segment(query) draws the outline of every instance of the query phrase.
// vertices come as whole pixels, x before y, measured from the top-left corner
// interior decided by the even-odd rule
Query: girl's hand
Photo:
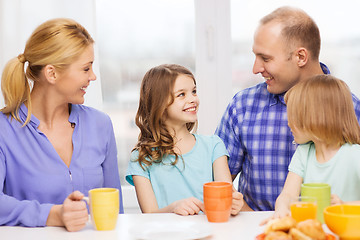
[[[243,195],[239,192],[237,190],[233,189],[232,198],[232,202],[231,215],[237,215],[240,211],[242,208],[244,204]]]
[[[267,224],[270,220],[280,218],[282,218],[286,216],[289,216],[291,213],[289,209],[285,207],[279,207],[275,209],[274,214],[270,217],[266,219],[264,219],[261,223],[260,221],[260,226]]]
[[[272,219],[281,218],[282,218],[286,216],[290,216],[291,214],[290,210],[287,208],[280,208],[276,210],[275,209],[274,216],[273,214]]]
[[[172,212],[176,213],[177,214],[185,216],[188,215],[192,215],[197,214],[201,211],[205,211],[203,202],[202,202],[198,199],[194,197],[191,197],[189,198],[176,201],[171,204],[172,208]]]
[[[281,218],[288,216],[290,216],[290,212],[289,210],[284,208],[285,209],[279,210],[275,210],[274,214],[270,217],[261,221],[259,225],[261,226],[266,224],[270,221],[274,219]]]
[[[331,197],[331,205],[336,205],[345,203],[335,194],[332,194]]]

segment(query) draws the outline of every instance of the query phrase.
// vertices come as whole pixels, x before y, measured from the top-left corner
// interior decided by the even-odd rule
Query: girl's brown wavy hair
[[[174,151],[174,140],[172,136],[165,126],[165,122],[167,114],[166,109],[174,102],[173,90],[176,79],[180,75],[185,75],[193,79],[196,86],[195,78],[192,73],[186,68],[182,66],[174,64],[164,64],[150,69],[145,75],[141,84],[139,105],[135,120],[136,125],[139,127],[140,131],[137,144],[133,150],[137,150],[139,155],[137,160],[142,168],[153,164],[162,162],[162,159],[168,155],[175,155],[175,161],[171,163],[174,165],[178,162],[178,156]],[[196,126],[196,122],[187,123],[187,130],[192,131]]]

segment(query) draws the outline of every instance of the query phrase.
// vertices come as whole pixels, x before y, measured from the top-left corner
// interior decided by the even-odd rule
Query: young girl
[[[313,182],[320,182],[327,183],[331,186],[332,196],[331,204],[337,204],[345,202],[360,200],[360,162],[359,158],[360,154],[360,128],[354,111],[351,92],[346,84],[342,81],[330,75],[318,75],[296,85],[287,92],[285,96],[285,101],[287,105],[288,121],[296,143],[300,144],[296,150],[289,166],[289,172],[283,189],[276,201],[274,217],[281,217],[290,213],[289,208],[291,200],[299,196],[302,183]]]
[[[139,107],[136,117],[136,123],[140,130],[137,144],[132,153],[127,173],[126,180],[135,187],[140,207],[143,213],[171,212],[183,215],[193,215],[205,210],[202,202],[203,184],[212,181],[223,181],[232,182],[227,162],[228,154],[222,141],[216,136],[204,136],[191,133],[197,122],[197,113],[199,106],[199,99],[197,95],[196,82],[192,73],[184,67],[174,64],[169,65],[160,65],[149,70],[145,75],[141,86]],[[233,194],[232,214],[237,215],[243,205],[243,195],[235,190]]]

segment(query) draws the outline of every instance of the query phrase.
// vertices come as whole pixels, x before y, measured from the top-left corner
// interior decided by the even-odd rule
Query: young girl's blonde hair
[[[165,126],[165,120],[167,115],[166,110],[174,101],[173,90],[176,79],[180,75],[185,75],[193,79],[196,86],[194,75],[186,68],[182,66],[174,64],[164,64],[150,69],[145,75],[142,81],[140,92],[140,98],[139,105],[135,120],[137,126],[139,127],[140,131],[137,144],[133,150],[138,150],[139,154],[138,161],[142,168],[144,163],[147,167],[154,163],[158,163],[167,155],[175,155],[175,161],[171,164],[177,164],[178,156],[174,151],[174,140],[172,136]],[[195,128],[196,123],[187,123],[187,128],[190,132]]]
[[[288,91],[285,95],[285,101],[287,105],[288,123],[291,128],[296,128],[309,134],[329,145],[337,144],[341,146],[345,143],[356,144],[360,144],[360,127],[354,110],[351,92],[345,82],[330,75],[318,75],[297,84]]]
[[[85,28],[73,20],[62,18],[58,18],[47,21],[37,27],[28,40],[25,47],[24,53],[10,60],[6,65],[2,74],[1,87],[5,102],[5,106],[1,111],[5,114],[9,115],[20,122],[19,111],[21,104],[26,102],[28,109],[28,114],[24,125],[30,121],[32,108],[30,96],[31,90],[31,81],[35,82],[38,80],[41,70],[47,65],[53,65],[59,72],[63,71],[83,53],[86,48],[95,42]],[[24,69],[26,61],[27,63],[26,73]]]

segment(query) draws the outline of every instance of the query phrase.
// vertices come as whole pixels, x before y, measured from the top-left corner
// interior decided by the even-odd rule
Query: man
[[[280,193],[285,181],[290,161],[297,145],[293,144],[294,139],[288,126],[286,108],[283,97],[287,90],[299,82],[305,80],[310,76],[330,73],[327,67],[319,61],[319,56],[321,40],[319,30],[315,22],[302,10],[288,7],[282,7],[262,18],[254,36],[253,51],[256,57],[253,68],[254,75],[259,73],[264,77],[265,82],[241,91],[235,95],[226,110],[215,133],[224,141],[230,154],[229,165],[233,179],[240,173],[238,190],[243,193],[245,202],[243,210],[274,210],[275,200]],[[360,115],[360,102],[354,95],[354,104],[358,120]]]

